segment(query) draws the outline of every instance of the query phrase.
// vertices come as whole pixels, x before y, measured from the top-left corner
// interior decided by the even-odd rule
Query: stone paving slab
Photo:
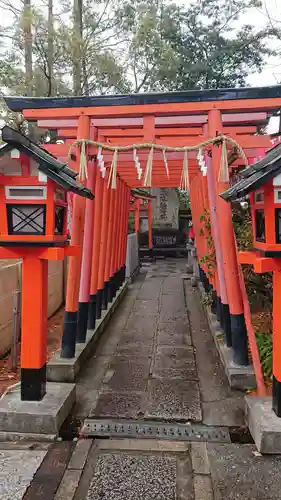
[[[191,344],[190,327],[189,322],[185,321],[179,321],[177,320],[173,322],[163,322],[159,321],[158,324],[158,335],[159,337],[162,333],[167,334],[171,336],[176,335],[180,335],[185,336]]]
[[[166,333],[162,331],[159,331],[157,337],[157,344],[159,347],[163,346],[178,347],[182,347],[191,346],[192,343],[191,338],[189,335],[185,335],[174,333]]]
[[[136,299],[132,308],[133,315],[137,313],[142,314],[155,314],[155,313],[158,309],[159,305],[159,301],[158,299],[152,300],[154,299],[146,300],[142,300]]]
[[[68,465],[68,469],[82,470],[84,468],[90,449],[92,445],[92,440],[90,439],[82,439],[77,442],[77,443],[75,448]]]
[[[73,500],[77,487],[78,487],[82,472],[81,470],[67,470],[64,475],[59,487],[55,495],[54,500]]]
[[[113,375],[107,383],[107,387],[111,390],[122,391],[132,390],[133,391],[143,391],[146,389],[149,372],[149,368],[150,360],[148,357],[144,358],[136,357],[125,358],[121,357],[115,357],[113,362],[108,369],[113,371]]]
[[[41,464],[48,450],[20,450],[16,449],[12,450],[0,450],[0,500],[21,500],[32,480],[37,470]]]
[[[153,377],[166,379],[170,380],[170,379],[193,380],[197,379],[197,372],[195,363],[195,359],[192,348],[182,347],[172,347],[168,346],[162,347],[157,346],[157,349],[155,358],[151,369]]]
[[[145,413],[145,418],[155,418],[165,420],[173,419],[186,421],[190,420],[201,421],[202,417],[200,402],[199,384],[195,381],[169,380],[161,380],[153,379],[149,381],[149,399],[146,412]]]
[[[123,332],[133,333],[132,332],[136,335],[143,334],[150,334],[152,337],[153,335],[157,325],[157,314],[153,315],[145,315],[147,316],[139,315],[131,315],[127,322],[126,327]]]
[[[159,304],[159,308],[162,309],[169,309],[175,312],[180,312],[178,313],[184,312],[186,315],[186,308],[183,294],[177,294],[176,296],[172,295],[166,295],[162,294],[160,298]]]
[[[208,425],[230,425],[239,426],[244,424],[244,403],[243,392],[231,390],[230,388],[211,334],[208,325],[206,316],[202,308],[198,291],[192,289],[189,282],[184,281],[186,301],[191,325],[191,334],[195,351],[196,363],[200,385],[204,423]]]
[[[196,500],[213,500],[213,490],[211,478],[209,476],[197,475],[196,475],[194,479],[194,483],[195,497]]]
[[[44,460],[39,467],[31,484],[24,495],[24,500],[53,500],[61,482],[68,463],[74,448],[74,442],[55,442],[49,450]],[[13,495],[7,499],[10,500],[14,500]],[[22,462],[22,467],[24,466],[24,462]],[[1,496],[1,500],[3,500]]]
[[[135,334],[127,334],[123,336],[121,340],[116,349],[116,354],[117,354],[125,349],[127,350],[129,349],[132,353],[136,349],[148,348],[152,349],[153,345],[153,336],[148,335],[144,333],[141,337],[141,335],[136,336]]]
[[[89,418],[94,416],[99,417],[126,418],[130,418],[135,419],[144,412],[145,396],[146,395],[138,393],[130,392],[125,393],[111,392],[103,392],[100,396],[96,405],[89,413]]]
[[[161,309],[159,316],[159,321],[162,322],[166,323],[187,322],[187,316],[186,311],[176,311],[168,309],[164,308],[166,309]]]
[[[244,395],[242,394],[234,398],[232,397],[217,401],[211,402],[202,402],[203,422],[205,425],[228,426],[232,427],[245,425],[245,416],[243,407]]]
[[[101,440],[96,441],[98,448],[101,450],[130,451],[128,452],[138,451],[151,452],[149,453],[156,452],[179,454],[178,453],[187,455],[190,451],[192,445],[185,441],[172,441],[157,439],[148,439],[127,438],[123,439],[119,439]],[[191,472],[191,468],[189,468],[189,473]]]
[[[152,299],[153,300],[160,295],[160,284],[156,282],[151,283],[149,287],[147,284],[145,288],[143,287],[138,295],[138,299],[143,300],[148,300]]]
[[[148,344],[144,343],[140,343],[136,344],[132,342],[130,343],[121,344],[117,349],[115,355],[116,356],[127,357],[131,357],[132,353],[132,346],[134,350],[134,356],[137,358],[141,357],[140,358],[144,357],[148,359],[152,358],[153,347],[153,343],[152,341]]]
[[[208,443],[207,447],[214,489],[215,500],[280,500],[281,482],[281,457],[259,456],[254,445],[220,444],[212,444]]]
[[[191,446],[192,469],[195,474],[206,475],[210,474],[210,469],[208,456],[207,451],[207,447],[206,443],[202,442],[198,442],[196,443],[192,443]]]

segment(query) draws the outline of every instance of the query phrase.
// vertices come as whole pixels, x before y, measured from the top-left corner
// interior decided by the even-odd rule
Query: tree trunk
[[[48,0],[48,57],[48,93],[48,97],[52,96],[53,90],[53,75],[54,53],[54,28],[53,5],[53,0]]]
[[[73,3],[73,66],[73,89],[74,95],[81,95],[82,85],[82,52],[83,30],[82,16],[83,6],[83,0],[74,0]]]
[[[23,15],[23,20],[24,42],[25,67],[25,75],[26,95],[32,96],[33,92],[33,73],[32,50],[32,41],[31,18],[32,13],[31,10],[31,0],[24,0]]]

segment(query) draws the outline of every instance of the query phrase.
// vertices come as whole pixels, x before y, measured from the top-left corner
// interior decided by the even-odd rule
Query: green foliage
[[[232,215],[234,229],[238,248],[239,251],[246,250],[253,247],[253,241],[252,224],[251,215],[249,207],[243,210],[240,204],[236,204],[233,208]]]
[[[128,230],[129,234],[134,233],[135,231],[134,214],[135,213],[131,212],[129,213],[128,226]]]
[[[177,191],[179,199],[180,206],[180,210],[189,210],[190,212],[190,204],[189,193],[186,191],[180,188],[177,188]]]
[[[252,266],[243,266],[243,271],[248,297],[253,309],[259,308],[271,309],[272,305],[273,290],[272,285],[272,274],[270,273],[258,274],[254,273]],[[250,249],[253,247],[253,242],[252,223],[250,209],[242,209],[239,203],[233,207],[233,223],[238,249],[239,251]]]
[[[204,292],[203,296],[202,297],[201,301],[204,306],[209,307],[212,305],[213,301],[213,295],[212,291],[208,292]]]
[[[256,334],[256,339],[260,358],[263,372],[264,376],[268,379],[272,377],[272,367],[273,357],[272,359],[273,351],[273,345],[272,336],[270,335],[258,332]]]
[[[129,66],[135,76],[135,91],[140,90],[141,86],[145,90],[183,90],[195,88],[212,88],[238,86],[245,85],[248,74],[253,71],[261,71],[264,59],[270,52],[266,44],[267,39],[272,33],[270,29],[257,30],[247,24],[239,23],[239,19],[251,8],[260,6],[260,2],[255,0],[235,0],[228,2],[221,0],[202,0],[198,2],[194,2],[188,6],[179,6],[169,2],[127,2],[127,9],[130,20],[126,26],[131,43],[130,47],[132,56]]]

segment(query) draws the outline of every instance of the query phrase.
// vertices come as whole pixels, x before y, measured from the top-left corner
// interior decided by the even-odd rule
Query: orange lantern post
[[[92,192],[75,182],[76,173],[57,160],[26,137],[5,126],[2,130],[2,138],[7,144],[0,151],[0,214],[0,258],[22,258],[22,317],[21,340],[21,400],[40,401],[46,393],[46,350],[48,287],[48,260],[62,260],[67,256],[79,255],[79,248],[68,246],[67,235],[67,199],[66,194],[68,190],[93,200]]]

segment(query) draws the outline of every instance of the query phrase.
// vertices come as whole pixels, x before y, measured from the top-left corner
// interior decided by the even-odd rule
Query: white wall
[[[127,247],[126,262],[126,277],[128,278],[133,275],[133,274],[138,267],[139,265],[139,259],[138,242],[137,233],[133,233],[128,235]]]
[[[13,293],[21,288],[21,262],[5,261],[0,262],[0,356],[4,355],[11,348],[12,340],[12,320],[13,298]],[[63,261],[48,261],[48,317],[52,316],[59,308],[62,304],[63,300],[63,269],[64,265]]]

